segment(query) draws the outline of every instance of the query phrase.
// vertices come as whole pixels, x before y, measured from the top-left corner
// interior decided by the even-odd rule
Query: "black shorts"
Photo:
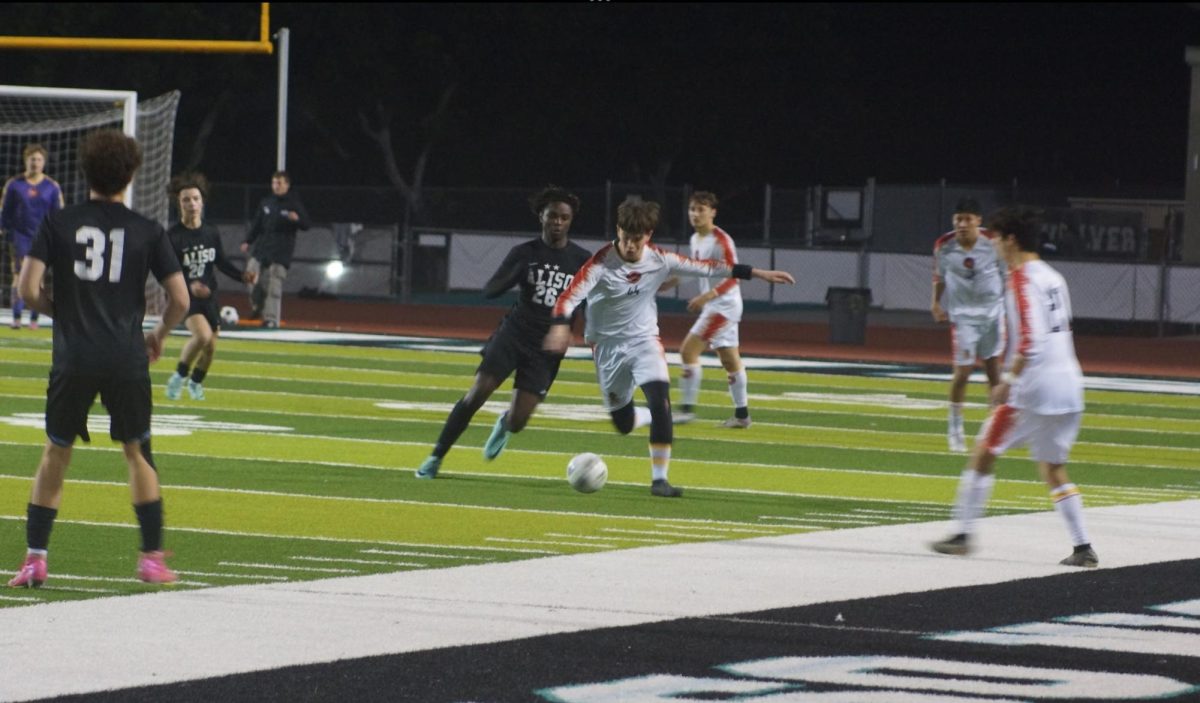
[[[46,435],[55,445],[66,447],[72,446],[77,436],[90,443],[87,425],[89,412],[98,393],[110,417],[110,435],[113,440],[124,443],[147,440],[150,435],[152,405],[150,375],[137,379],[123,379],[106,376],[83,376],[51,371],[46,404]]]
[[[220,329],[220,325],[219,304],[217,300],[217,296],[214,294],[207,298],[203,299],[191,297],[189,309],[185,319],[194,315],[203,315],[209,323],[211,329],[215,331]]]
[[[548,392],[557,374],[563,356],[541,350],[542,339],[520,334],[507,325],[502,325],[492,336],[481,350],[482,359],[476,373],[487,373],[501,382],[516,370],[514,385],[516,389],[532,393],[544,398]]]

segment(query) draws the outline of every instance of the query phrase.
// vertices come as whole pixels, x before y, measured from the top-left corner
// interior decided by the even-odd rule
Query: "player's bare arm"
[[[771,283],[780,284],[796,284],[793,275],[785,271],[775,270],[766,270],[755,268],[751,270],[751,277]]]
[[[543,340],[543,349],[546,351],[561,354],[565,354],[569,346],[571,339],[571,330],[569,324],[555,324],[550,327],[548,332]]]
[[[663,282],[658,289],[659,292],[664,292],[675,288],[680,282],[680,278],[677,276],[672,276]]]
[[[945,282],[939,280],[934,283],[931,304],[931,313],[936,322],[946,322],[948,317],[940,303],[941,298],[945,288]]]

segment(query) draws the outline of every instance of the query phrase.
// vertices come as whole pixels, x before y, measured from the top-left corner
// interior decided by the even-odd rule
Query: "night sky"
[[[1189,82],[1184,47],[1200,44],[1200,11],[1187,4],[728,5],[724,4],[308,5],[272,4],[272,29],[287,25],[293,34],[289,166],[298,184],[387,185],[380,150],[362,128],[362,119],[388,111],[399,168],[408,177],[419,150],[431,143],[427,186],[532,186],[550,181],[579,186],[665,177],[666,182],[719,190],[817,183],[855,183],[872,176],[883,182],[928,182],[943,178],[960,183],[1153,184],[1182,188]],[[176,136],[176,166],[195,166],[217,181],[265,183],[274,166],[275,58],[262,56],[164,55],[0,51],[2,82],[137,90],[146,97],[177,88],[183,93]],[[6,8],[4,34],[257,39],[258,5],[101,5],[23,3]],[[207,117],[213,126],[207,139],[198,138]],[[445,94],[445,111],[429,118]]]

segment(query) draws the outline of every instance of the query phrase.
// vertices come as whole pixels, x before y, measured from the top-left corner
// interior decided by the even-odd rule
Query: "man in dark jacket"
[[[261,200],[240,251],[251,254],[245,270],[257,273],[257,282],[250,287],[251,319],[261,318],[263,327],[279,327],[283,286],[294,252],[296,231],[309,229],[311,223],[304,207],[296,194],[290,192],[290,176],[284,171],[277,171],[271,177],[272,194]]]

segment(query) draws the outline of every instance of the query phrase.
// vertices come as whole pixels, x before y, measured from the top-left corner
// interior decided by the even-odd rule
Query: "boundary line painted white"
[[[6,663],[0,670],[0,696],[19,700],[163,683],[348,658],[417,651],[691,617],[704,617],[1063,574],[1074,570],[1056,563],[1070,548],[1055,513],[988,518],[981,523],[979,556],[960,558],[931,554],[926,544],[950,531],[950,523],[896,525],[724,542],[688,544],[293,583],[227,587],[16,607],[0,610],[0,648]],[[1200,500],[1088,509],[1089,528],[1105,568],[1200,558]],[[153,629],[127,627],[127,622],[158,622]]]

